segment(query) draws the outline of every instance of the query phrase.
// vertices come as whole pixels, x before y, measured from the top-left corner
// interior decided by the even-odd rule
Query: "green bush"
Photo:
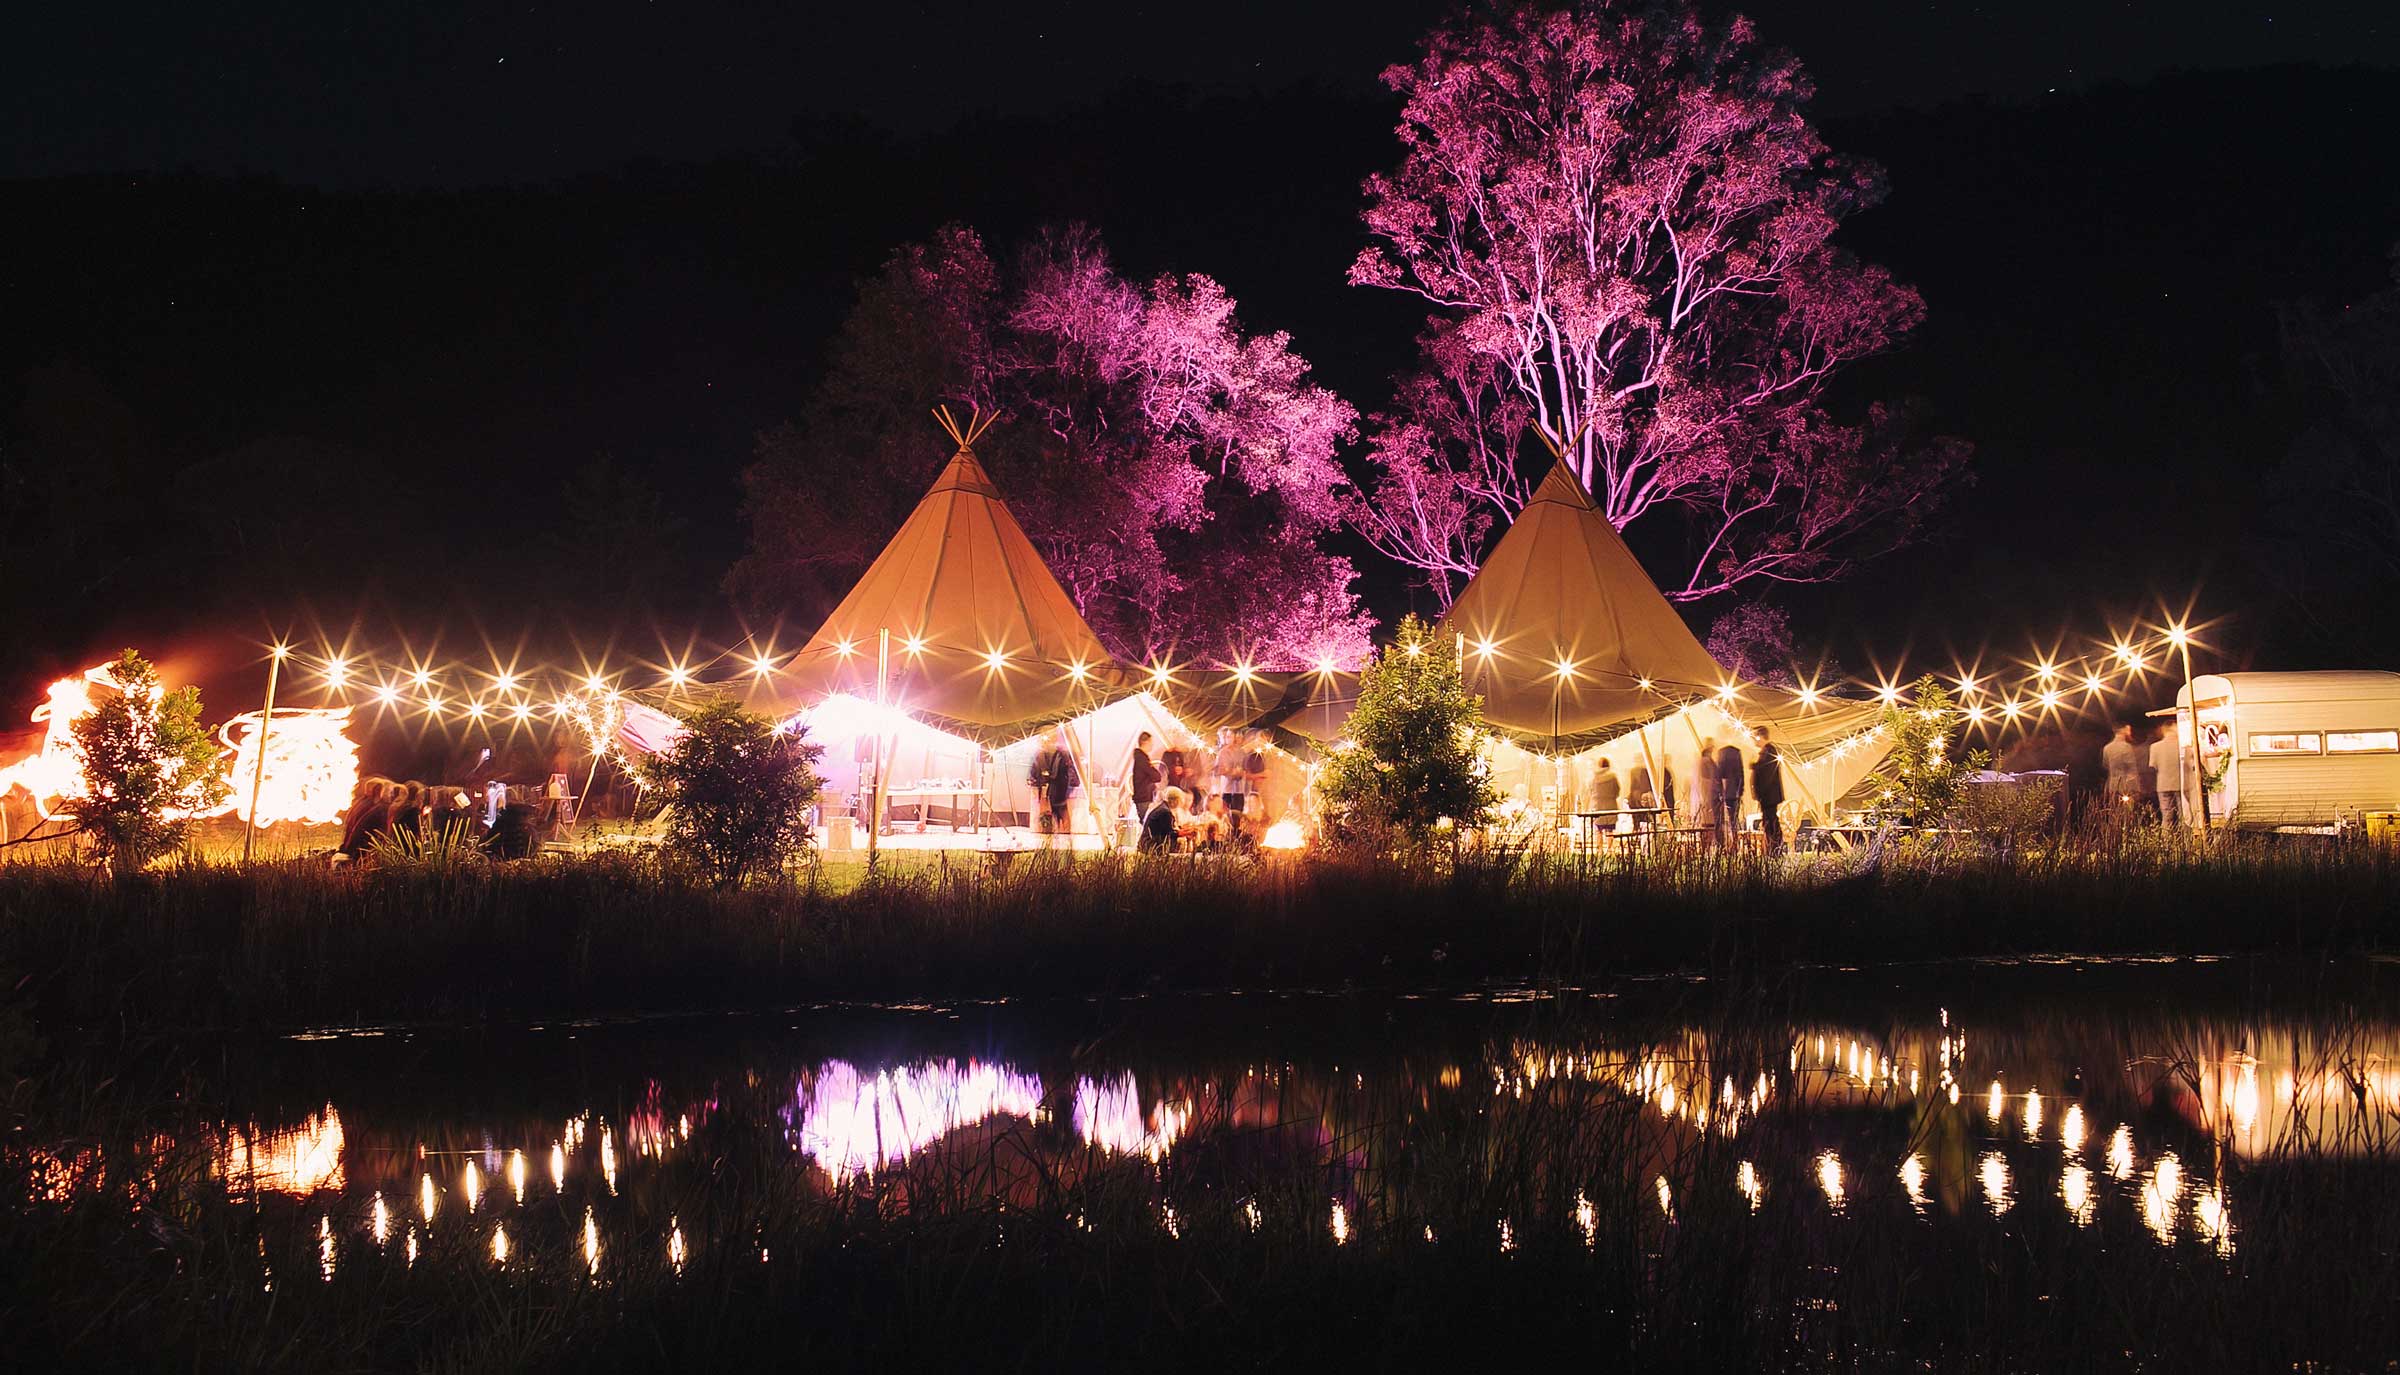
[[[221,804],[228,792],[219,747],[200,723],[200,698],[195,686],[166,693],[152,664],[128,648],[108,672],[118,691],[104,695],[89,714],[74,722],[71,733],[83,763],[84,794],[64,805],[113,871],[129,875],[183,844],[195,815]]]
[[[813,768],[823,747],[778,729],[770,719],[731,702],[712,702],[694,709],[683,721],[687,732],[668,750],[642,766],[643,782],[661,793],[669,814],[666,848],[669,856],[698,870],[719,886],[733,886],[751,875],[780,870],[805,849],[811,837],[806,812],[818,796],[821,783]]]
[[[1335,751],[1322,767],[1316,785],[1330,824],[1346,837],[1370,837],[1394,832],[1404,842],[1421,843],[1441,821],[1468,828],[1482,825],[1499,799],[1476,743],[1482,724],[1481,699],[1466,690],[1459,662],[1436,643],[1426,625],[1412,615],[1402,622],[1396,640],[1368,663],[1360,683],[1358,703],[1346,727],[1353,743]]]

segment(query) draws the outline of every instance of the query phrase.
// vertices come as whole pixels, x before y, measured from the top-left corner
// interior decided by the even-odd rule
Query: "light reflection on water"
[[[1189,1050],[1100,1065],[1034,1043],[1029,1058],[935,1053],[807,1057],[796,1070],[753,1051],[733,1060],[700,1051],[684,1088],[646,1076],[575,1104],[547,1093],[521,1113],[491,1104],[428,1120],[382,1107],[370,1078],[288,1124],[228,1123],[213,1131],[215,1174],[235,1197],[294,1200],[292,1225],[310,1257],[283,1269],[332,1281],[399,1239],[406,1264],[473,1253],[486,1266],[565,1265],[598,1281],[617,1263],[685,1268],[703,1247],[773,1263],[756,1221],[711,1212],[704,1173],[730,1140],[769,1138],[818,1195],[871,1197],[881,1209],[1050,1206],[1079,1180],[1142,1171],[1145,1227],[1177,1243],[1216,1217],[1244,1233],[1293,1224],[1293,1180],[1316,1192],[1302,1210],[1320,1246],[1464,1236],[1513,1252],[1547,1229],[1594,1249],[1615,1229],[1681,1227],[1695,1209],[1787,1215],[1803,1207],[1832,1227],[1890,1214],[2014,1229],[2063,1209],[2074,1233],[2120,1225],[2161,1245],[2237,1251],[2239,1165],[2301,1138],[2322,1155],[2376,1148],[2400,1121],[2392,1027],[2348,1028],[2334,1042],[2305,1026],[2117,1021],[1990,1027],[1932,1008],[1933,1015],[1718,1032],[1679,1026],[1634,1039],[1565,1033],[1520,1016],[1509,1033],[1415,1054],[1404,1039],[1376,1056],[1224,1063]],[[1410,1195],[1411,1165],[1461,1140],[1508,1143],[1519,1129],[1572,1135],[1606,1127],[1623,1151],[1533,1159],[1524,1176],[1543,1207],[1445,1218]],[[727,1107],[737,1083],[780,1105],[768,1119]],[[1080,1205],[1069,1218],[1082,1231],[1119,1224]],[[1645,1199],[1637,1210],[1605,1205],[1604,1188]],[[1962,1108],[1961,1084],[1987,1086]]]

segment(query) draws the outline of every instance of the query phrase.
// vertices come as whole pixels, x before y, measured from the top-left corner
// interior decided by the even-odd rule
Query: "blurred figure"
[[[391,823],[391,804],[402,792],[400,785],[382,777],[368,777],[360,780],[349,806],[344,813],[344,832],[336,848],[339,853],[354,858],[367,847],[374,835],[386,829]]]
[[[2131,811],[2142,792],[2140,755],[2133,741],[2133,727],[2128,722],[2115,726],[2114,736],[2102,750],[2102,760],[2106,774],[2106,787],[2109,806],[2120,811]]]
[[[1181,790],[1171,786],[1166,788],[1144,812],[1138,851],[1144,854],[1170,854],[1175,848],[1183,831],[1182,806],[1185,799]]]
[[[1065,727],[1061,726],[1034,758],[1028,778],[1033,794],[1036,830],[1047,838],[1067,834],[1071,846],[1072,827],[1069,818],[1069,797],[1079,781]]]
[[[1606,757],[1598,759],[1596,769],[1586,796],[1585,811],[1599,814],[1597,828],[1604,832],[1616,830],[1622,794],[1622,784]]]
[[[1741,830],[1741,814],[1745,783],[1743,757],[1738,745],[1729,742],[1720,748],[1715,761],[1719,801],[1723,816],[1722,828],[1725,837],[1737,837]]]
[[[1223,801],[1229,809],[1238,810],[1246,777],[1245,764],[1246,749],[1244,741],[1230,728],[1221,728],[1218,733],[1218,746],[1211,763],[1212,779],[1212,802]]]
[[[2163,826],[2182,825],[2183,779],[2183,754],[2177,720],[2169,719],[2164,724],[2157,739],[2150,747],[2150,761],[2154,776],[2158,813]]]
[[[1198,787],[1195,764],[1200,748],[1196,739],[1174,739],[1160,757],[1162,780],[1166,786],[1179,790],[1188,798]]]
[[[1128,775],[1131,796],[1138,815],[1146,817],[1157,795],[1162,778],[1161,770],[1153,763],[1150,752],[1155,739],[1150,732],[1144,731],[1138,735],[1132,750]]]
[[[1645,829],[1651,822],[1650,814],[1658,807],[1658,800],[1650,771],[1646,764],[1634,764],[1630,770],[1626,805],[1633,810],[1632,828],[1638,830]]]
[[[1692,778],[1690,815],[1694,826],[1699,829],[1701,844],[1712,847],[1723,843],[1723,818],[1715,762],[1715,744],[1712,738],[1703,737],[1699,742],[1696,768]]]
[[[1266,794],[1267,763],[1266,752],[1271,744],[1268,732],[1260,730],[1248,733],[1247,747],[1242,760],[1242,787],[1237,807],[1246,817],[1253,818],[1263,827],[1271,813]]]
[[[1751,733],[1756,752],[1751,768],[1752,793],[1761,812],[1763,830],[1768,855],[1782,853],[1784,841],[1779,809],[1784,801],[1784,782],[1779,750],[1771,741],[1767,726],[1754,726]]]

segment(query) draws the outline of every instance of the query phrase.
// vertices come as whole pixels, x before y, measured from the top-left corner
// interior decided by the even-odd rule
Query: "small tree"
[[[1950,693],[1930,674],[1916,681],[1906,705],[1894,701],[1883,710],[1882,728],[1894,745],[1876,776],[1879,809],[1920,824],[1935,824],[1951,817],[1958,802],[1962,781],[1969,773],[1990,767],[1987,752],[1961,756],[1954,737],[1959,716]]]
[[[823,753],[822,746],[779,731],[770,719],[731,702],[712,702],[696,708],[684,720],[686,732],[673,747],[647,762],[640,770],[645,784],[661,791],[672,810],[666,844],[670,854],[693,865],[722,887],[737,884],[753,873],[779,869],[808,844],[811,834],[805,812],[818,796],[820,781],[813,766]]]
[[[200,724],[200,698],[195,686],[166,693],[152,664],[128,648],[108,672],[117,689],[70,727],[82,765],[84,793],[65,802],[83,834],[91,836],[103,860],[119,875],[132,874],[185,841],[193,817],[222,803],[230,790],[221,766],[222,751]]]
[[[1356,831],[1390,830],[1417,843],[1444,817],[1461,826],[1481,825],[1499,798],[1475,743],[1481,726],[1481,698],[1466,691],[1458,659],[1435,641],[1427,626],[1412,614],[1400,625],[1397,640],[1368,663],[1360,684],[1358,703],[1347,724],[1353,745],[1336,751],[1322,768],[1315,788],[1336,825]]]

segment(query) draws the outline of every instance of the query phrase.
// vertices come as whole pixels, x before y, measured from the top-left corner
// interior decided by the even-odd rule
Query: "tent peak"
[[[1571,459],[1561,454],[1527,501],[1527,507],[1552,503],[1565,505],[1584,510],[1596,510],[1597,504],[1585,487]]]
[[[971,447],[998,417],[981,417],[980,406],[971,406],[969,420],[963,425],[956,421],[946,404],[935,405],[932,412],[943,431],[963,450]]]

